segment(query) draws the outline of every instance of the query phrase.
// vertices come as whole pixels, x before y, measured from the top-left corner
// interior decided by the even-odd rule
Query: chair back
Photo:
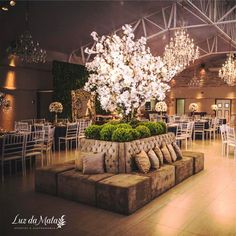
[[[33,131],[43,131],[44,130],[44,126],[45,126],[42,122],[41,124],[39,123],[35,123],[33,126]]]
[[[78,132],[79,136],[84,136],[85,134],[85,129],[93,122],[90,120],[81,120],[81,122],[80,120],[78,124],[79,126],[79,134]]]
[[[32,126],[34,122],[34,120],[32,119],[24,119],[26,120],[22,120],[19,122],[27,123]]]
[[[26,122],[15,122],[15,128],[14,126],[15,131],[24,132],[29,132],[31,129],[31,125],[30,125]]]
[[[66,124],[69,123],[69,119],[65,118],[58,118],[57,121],[58,123],[62,123]]]
[[[76,123],[67,123],[66,136],[66,138],[77,137],[78,135],[78,123],[74,122]]]
[[[187,129],[187,133],[189,137],[192,137],[193,130],[194,126],[194,122],[192,121],[190,122],[188,122]]]
[[[3,136],[2,148],[1,153],[2,151],[1,155],[3,159],[6,158],[19,157],[23,157],[24,147],[25,138],[25,134],[8,134]]]
[[[205,125],[205,123],[203,122],[195,122],[194,125],[194,131],[204,131]]]
[[[235,131],[233,127],[226,126],[226,130],[227,142],[230,143],[235,143],[236,142]]]
[[[151,113],[153,114],[149,114],[149,120],[152,121],[157,121],[158,115],[157,113]]]
[[[221,140],[222,142],[226,142],[227,140],[227,136],[226,125],[221,125],[220,128]]]
[[[55,131],[55,127],[50,127],[52,126],[48,125],[44,127],[45,133],[44,145],[46,145],[46,148],[47,150],[52,148],[53,144]]]
[[[46,123],[46,122],[45,118],[41,119],[34,119],[34,124],[42,124]]]
[[[43,151],[43,147],[45,135],[45,131],[44,130],[42,131],[38,131],[28,132],[30,133],[26,134],[25,145],[25,155],[27,155],[35,153],[41,153]]]

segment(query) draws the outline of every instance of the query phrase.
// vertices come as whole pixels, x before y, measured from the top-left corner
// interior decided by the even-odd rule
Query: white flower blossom
[[[198,107],[199,106],[195,103],[191,103],[189,106],[189,110],[192,112],[193,112],[197,111]]]
[[[167,104],[163,101],[159,101],[161,102],[156,103],[155,110],[158,112],[166,112],[167,110]]]
[[[146,45],[146,38],[142,37],[138,40],[134,40],[134,35],[132,27],[129,25],[122,26],[123,34],[122,36],[116,35],[98,37],[96,31],[91,34],[95,41],[95,46],[91,49],[86,48],[85,52],[89,54],[96,54],[91,62],[86,63],[86,68],[90,73],[88,81],[85,85],[84,89],[90,92],[96,93],[103,109],[109,111],[122,110],[126,115],[130,114],[133,110],[138,108],[146,101],[154,97],[160,100],[164,100],[166,91],[170,88],[167,83],[175,74],[172,72],[168,72],[165,65],[160,57],[155,57],[151,54],[150,50]]]

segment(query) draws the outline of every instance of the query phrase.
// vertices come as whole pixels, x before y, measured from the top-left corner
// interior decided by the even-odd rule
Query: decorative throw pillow
[[[167,144],[167,147],[171,155],[172,160],[174,163],[177,159],[177,156],[173,147],[171,144]]]
[[[160,167],[160,163],[159,159],[153,150],[152,149],[147,152],[149,153],[147,153],[150,160],[151,166],[151,168],[155,169],[159,169]]]
[[[181,150],[179,146],[174,142],[173,141],[172,145],[174,149],[177,156],[178,161],[179,160],[183,159],[183,155]]]
[[[164,159],[163,154],[161,150],[157,145],[153,150],[157,156],[160,162],[160,166],[162,166],[164,163]]]
[[[76,159],[75,160],[75,170],[82,171],[83,169],[83,158],[87,156],[92,157],[93,157],[93,155],[97,153],[93,152],[79,152],[79,153]]]
[[[151,164],[148,156],[146,152],[142,150],[141,152],[135,155],[135,162],[138,167],[139,171],[143,173],[148,173],[149,169],[150,171]]]
[[[162,146],[161,150],[163,154],[164,160],[165,163],[170,164],[172,163],[172,160],[171,155],[166,145],[165,145],[163,146]]]
[[[95,153],[97,154],[88,155],[84,157],[83,158],[83,174],[100,174],[105,172],[104,169],[104,153]]]

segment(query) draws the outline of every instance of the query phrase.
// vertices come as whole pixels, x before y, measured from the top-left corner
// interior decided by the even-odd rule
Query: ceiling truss
[[[202,58],[214,54],[221,54],[229,52],[231,50],[236,50],[236,4],[229,6],[225,6],[224,1],[210,0],[187,0],[182,3],[178,2],[174,3],[168,7],[164,7],[158,11],[143,17],[131,23],[133,27],[134,31],[138,31],[141,35],[146,37],[148,41],[154,38],[178,29],[181,27],[187,29],[207,27],[211,26],[216,30],[217,34],[200,42],[195,41],[196,45],[198,45],[200,50],[200,58]],[[88,43],[73,51],[70,55],[69,62],[71,62],[72,58],[82,58],[82,62],[85,63],[90,60],[90,55],[85,55],[84,51],[86,47],[94,47],[95,43]],[[190,23],[186,24],[184,20],[185,15],[190,15],[194,23]],[[119,34],[121,31],[121,27],[111,33],[115,33]],[[226,45],[223,49],[219,47],[222,43]]]

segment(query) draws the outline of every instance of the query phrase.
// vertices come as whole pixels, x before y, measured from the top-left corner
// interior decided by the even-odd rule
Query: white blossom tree
[[[134,40],[134,36],[132,28],[129,24],[122,27],[123,35],[119,36],[116,34],[109,36],[98,37],[97,32],[92,32],[92,36],[95,41],[95,46],[90,49],[86,48],[85,52],[89,54],[94,54],[94,59],[90,62],[86,63],[86,67],[90,73],[89,77],[84,89],[97,95],[103,109],[107,111],[121,111],[123,115],[130,116],[138,108],[153,97],[162,100],[165,98],[165,94],[169,87],[167,83],[174,75],[173,72],[170,76],[161,58],[153,56],[146,44],[146,38],[142,37],[138,40]]]

